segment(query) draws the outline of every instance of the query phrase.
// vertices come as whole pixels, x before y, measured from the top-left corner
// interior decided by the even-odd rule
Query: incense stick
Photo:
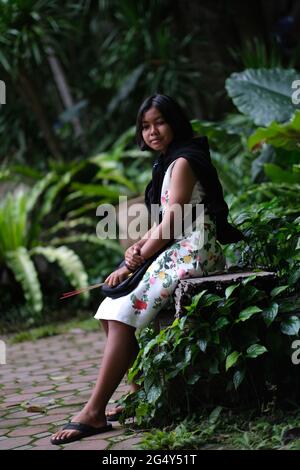
[[[72,291],[61,294],[63,295],[59,298],[61,299],[64,299],[72,296],[80,294],[93,289],[103,286],[105,283],[103,282],[101,283],[96,284],[86,287],[82,288]]]

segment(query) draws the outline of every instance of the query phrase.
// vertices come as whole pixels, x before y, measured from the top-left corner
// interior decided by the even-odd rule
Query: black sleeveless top
[[[216,169],[212,163],[209,148],[208,140],[206,136],[201,137],[195,137],[187,141],[183,141],[173,140],[169,146],[165,154],[160,154],[158,158],[154,161],[152,173],[152,179],[145,189],[145,203],[150,213],[151,211],[151,204],[160,204],[161,191],[165,173],[169,165],[178,158],[182,157],[187,159],[196,177],[200,182],[205,192],[205,197],[202,202],[205,206],[207,211],[216,223],[216,230],[217,240],[222,244],[234,243],[245,239],[243,233],[235,227],[227,222],[229,211],[227,204],[224,199],[223,191]]]

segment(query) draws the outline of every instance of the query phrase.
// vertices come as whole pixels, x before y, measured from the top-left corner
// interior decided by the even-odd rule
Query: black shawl
[[[227,219],[229,212],[228,207],[224,199],[222,187],[216,170],[211,160],[207,136],[195,137],[188,141],[181,142],[173,140],[169,146],[165,154],[160,154],[158,158],[153,164],[152,179],[145,189],[145,202],[150,214],[151,211],[151,204],[160,204],[161,192],[164,176],[169,165],[175,160],[180,157],[187,159],[195,175],[200,182],[205,192],[205,196],[202,201],[207,211],[216,223],[216,230],[217,240],[222,244],[234,243],[245,239],[243,233],[235,227],[228,223]]]

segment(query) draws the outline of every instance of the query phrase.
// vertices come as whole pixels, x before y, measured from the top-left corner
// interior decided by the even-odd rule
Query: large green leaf
[[[248,145],[251,150],[253,148],[259,144],[260,145],[263,141],[278,148],[283,148],[287,150],[298,150],[300,153],[300,111],[296,111],[296,112],[291,121],[285,124],[280,124],[276,122],[272,122],[267,128],[259,127],[254,134],[252,134],[248,140]]]
[[[29,305],[34,311],[34,312],[39,313],[42,309],[43,304],[42,301],[42,295],[40,285],[35,267],[26,248],[20,246],[19,248],[6,254],[6,260],[7,264],[14,274],[17,281],[21,284],[24,294],[25,298]]]
[[[69,248],[65,246],[61,246],[57,248],[51,247],[43,247],[39,246],[32,249],[31,252],[33,254],[39,254],[43,256],[50,262],[57,262],[61,268],[65,275],[69,280],[71,285],[76,289],[87,287],[88,283],[88,277],[83,265],[80,259],[76,253]],[[82,294],[84,298],[88,298],[90,293],[86,292]]]
[[[291,184],[296,183],[300,183],[300,174],[294,173],[293,172],[284,170],[279,166],[273,163],[267,163],[269,164],[264,164],[264,170],[266,175],[271,181],[281,183],[283,182]]]
[[[293,91],[291,87],[294,80],[298,79],[299,75],[294,69],[289,70],[278,68],[272,69],[248,69],[240,73],[233,73],[226,81],[226,88],[229,95],[240,112],[250,116],[256,125],[268,126],[272,121],[285,122],[289,120],[296,110],[296,106],[292,102],[291,96]]]
[[[245,321],[252,317],[253,315],[258,313],[262,311],[259,307],[255,306],[249,306],[251,307],[247,307],[247,308],[240,312],[239,317],[236,321],[236,322]]]
[[[273,321],[276,317],[278,312],[278,305],[276,302],[272,302],[271,306],[267,307],[269,308],[264,309],[262,315],[265,322],[268,327]]]
[[[247,350],[247,352],[246,357],[251,358],[255,358],[260,355],[268,351],[267,350],[265,346],[258,344],[252,344]]]
[[[241,353],[237,351],[233,351],[228,357],[227,355],[226,362],[225,366],[226,370],[226,371],[234,365],[236,365],[235,364],[240,356],[241,356]]]
[[[299,318],[295,316],[291,316],[291,317],[284,321],[282,321],[280,327],[283,334],[290,335],[298,335],[298,334],[300,327],[300,320]]]
[[[240,370],[236,370],[233,376],[233,382],[236,390],[238,388],[244,379],[246,371],[244,370],[246,369],[242,369]]]

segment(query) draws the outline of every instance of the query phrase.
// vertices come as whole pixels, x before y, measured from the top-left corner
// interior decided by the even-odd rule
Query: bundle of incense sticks
[[[103,286],[105,283],[103,282],[101,283],[96,284],[86,287],[82,288],[72,291],[61,294],[63,295],[59,298],[61,299],[65,299],[69,297],[77,295],[93,289]]]

